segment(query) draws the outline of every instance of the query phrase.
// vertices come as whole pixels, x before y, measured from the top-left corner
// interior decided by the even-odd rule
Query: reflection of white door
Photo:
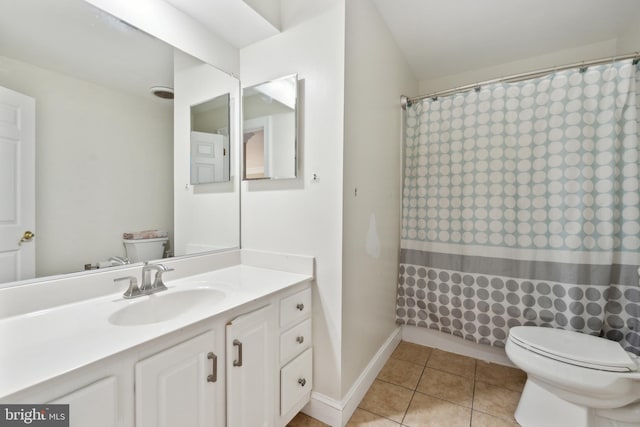
[[[35,99],[0,86],[0,283],[27,279],[35,277],[35,242],[31,239],[20,242],[26,231],[35,232]]]
[[[191,134],[191,184],[200,184],[227,181],[229,180],[229,164],[228,157],[229,155],[228,138],[223,135],[192,131]]]

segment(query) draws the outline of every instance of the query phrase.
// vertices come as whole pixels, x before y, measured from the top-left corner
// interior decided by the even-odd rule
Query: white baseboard
[[[312,392],[310,402],[303,408],[302,412],[333,427],[342,427],[342,403],[323,394],[316,392]]]
[[[471,342],[458,337],[426,328],[406,325],[402,325],[402,340],[413,343],[440,349],[446,351],[471,357],[488,362],[509,366],[514,366],[506,355],[504,349]]]
[[[399,326],[392,333],[378,351],[373,357],[341,401],[336,400],[317,392],[312,392],[311,399],[302,411],[308,415],[334,427],[343,427],[349,420],[364,396],[374,381],[378,374],[393,352],[401,340],[402,334],[402,330]]]

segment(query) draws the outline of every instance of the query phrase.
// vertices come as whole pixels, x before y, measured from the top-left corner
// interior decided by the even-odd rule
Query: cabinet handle
[[[217,357],[213,352],[209,352],[207,356],[207,359],[212,360],[212,374],[207,376],[207,382],[216,382],[217,380]]]
[[[296,305],[296,307],[299,311],[303,311],[304,309],[304,304],[300,303]]]
[[[241,367],[243,364],[243,356],[242,349],[243,343],[236,339],[233,342],[233,346],[237,346],[238,348],[238,359],[233,361],[233,366],[236,367]]]
[[[298,379],[298,384],[300,384],[303,388],[306,384],[306,379],[302,378]]]
[[[296,338],[296,342],[299,342],[297,343],[302,344],[304,342],[304,338],[303,336],[299,336]]]

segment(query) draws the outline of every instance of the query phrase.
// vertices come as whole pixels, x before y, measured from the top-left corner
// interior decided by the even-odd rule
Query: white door
[[[191,184],[199,184],[228,181],[229,179],[229,139],[224,135],[192,131],[191,134]]]
[[[207,427],[223,425],[224,421],[223,391],[224,385],[220,377],[224,377],[224,373],[217,363],[217,353],[215,349],[215,332],[210,331],[161,352],[137,363],[135,367],[135,427]]]
[[[238,317],[228,324],[226,333],[227,365],[227,427],[269,427],[274,425],[275,407],[274,394],[276,381],[275,348],[273,343],[277,343],[274,307],[270,305],[256,311]]]
[[[29,237],[28,232],[35,234],[35,99],[0,86],[0,283],[27,279],[35,277],[35,240]]]

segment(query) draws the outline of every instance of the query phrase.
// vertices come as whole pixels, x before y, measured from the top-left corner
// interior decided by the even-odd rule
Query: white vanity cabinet
[[[227,426],[242,427],[273,427],[275,419],[275,410],[274,387],[277,383],[277,366],[275,362],[277,339],[276,317],[277,311],[272,303],[257,310],[239,316],[229,322],[226,327],[226,345],[227,401]]]
[[[312,386],[311,286],[308,280],[269,293],[219,313],[145,341],[90,364],[83,365],[58,376],[2,398],[2,403],[70,403],[70,427],[184,427],[284,427],[309,400]]]
[[[215,331],[211,330],[162,351],[135,364],[135,423],[136,427],[181,426],[206,427],[224,424],[223,390],[218,379],[219,375],[224,375],[224,371],[219,372],[218,354],[220,350],[215,348]]]

